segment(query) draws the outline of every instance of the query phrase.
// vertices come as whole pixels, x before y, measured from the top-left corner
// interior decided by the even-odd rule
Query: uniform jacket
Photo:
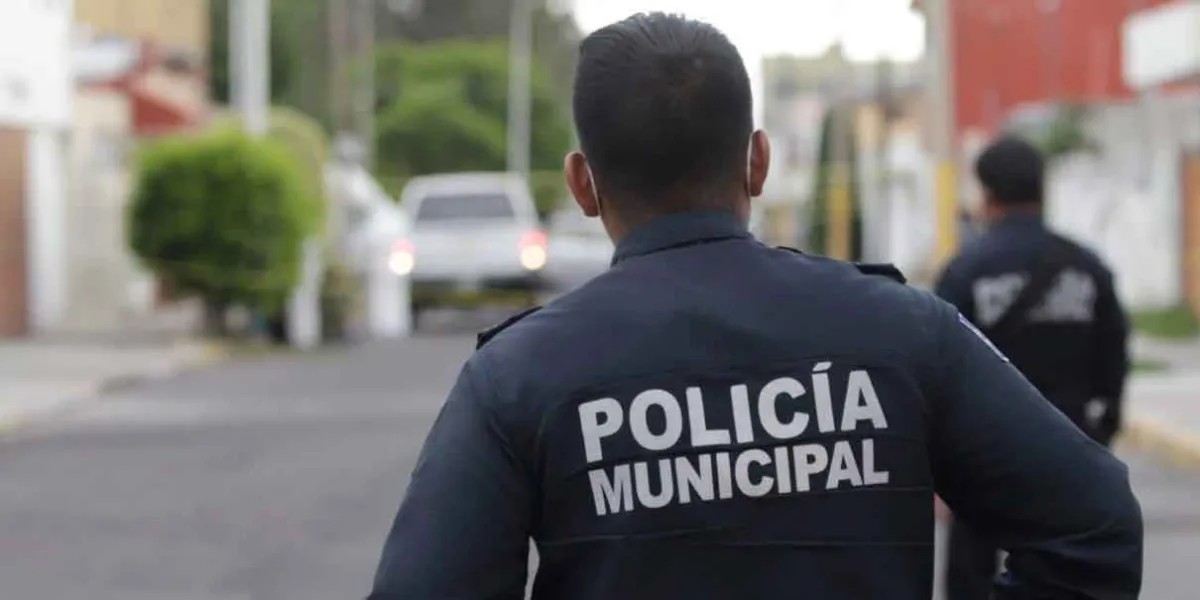
[[[1128,322],[1115,293],[1112,274],[1095,254],[1047,229],[1038,215],[1014,215],[993,226],[948,265],[937,286],[937,293],[952,303],[979,327],[1041,392],[1078,425],[1106,444],[1120,428],[1121,401],[1129,367],[1127,354]],[[1056,242],[1066,246],[1065,266],[1047,293],[1026,314],[1016,315],[1015,326],[1007,332],[993,332],[991,326],[1002,316],[1028,280],[1037,260]],[[1103,417],[1091,420],[1085,408],[1095,399],[1104,407]]]
[[[949,305],[933,296],[853,265],[762,245],[732,213],[684,213],[651,221],[620,241],[610,271],[549,305],[483,337],[484,345],[469,359],[429,435],[383,553],[371,600],[523,599],[530,539],[540,561],[531,594],[541,600],[869,599],[929,600],[933,589],[933,493],[1012,553],[999,598],[1136,598],[1141,580],[1142,521],[1123,465],[1073,426]]]

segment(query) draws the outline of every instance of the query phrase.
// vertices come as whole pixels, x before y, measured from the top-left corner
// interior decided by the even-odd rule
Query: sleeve
[[[1125,465],[1083,433],[1055,408],[963,317],[942,305],[940,347],[929,388],[931,403],[931,449],[936,492],[957,515],[1009,554],[1006,573],[997,581],[996,598],[1008,600],[1078,598],[1137,599],[1142,577],[1143,527],[1140,507],[1133,494]]]
[[[1096,307],[1096,330],[1095,360],[1093,371],[1095,396],[1104,406],[1104,412],[1098,424],[1098,438],[1106,443],[1119,433],[1122,423],[1122,407],[1125,386],[1130,367],[1128,352],[1129,322],[1117,296],[1112,275],[1105,271],[1098,280]]]
[[[383,551],[370,600],[409,600],[454,598],[464,600],[523,600],[528,571],[528,554],[535,494],[529,472],[514,452],[485,400],[490,392],[482,366],[469,362],[459,377],[426,440]]]
[[[936,295],[953,305],[963,314],[974,320],[974,304],[971,287],[971,281],[969,276],[962,264],[961,259],[954,259],[947,265],[938,278],[934,288]]]

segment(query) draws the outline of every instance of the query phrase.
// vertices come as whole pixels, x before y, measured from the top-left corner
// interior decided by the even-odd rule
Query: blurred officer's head
[[[996,140],[985,149],[976,160],[975,172],[984,193],[984,203],[983,212],[985,220],[993,221],[1016,212],[1027,212],[1036,213],[1042,210],[1045,166],[1040,152],[1028,142],[1016,137],[1006,136]]]
[[[619,238],[633,225],[665,213],[717,209],[730,210],[748,220],[750,197],[761,194],[769,163],[769,144],[764,133],[754,131],[751,86],[741,55],[727,37],[710,25],[671,14],[639,14],[594,32],[582,42],[574,87],[573,109],[581,149],[566,156],[565,175],[572,193],[586,216],[602,216],[611,235]]]

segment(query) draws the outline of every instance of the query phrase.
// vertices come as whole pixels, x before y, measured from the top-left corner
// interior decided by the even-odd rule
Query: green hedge
[[[144,264],[179,293],[200,297],[212,311],[239,304],[265,314],[276,314],[283,308],[287,295],[298,281],[302,240],[311,233],[320,217],[305,189],[306,175],[289,151],[268,140],[253,140],[233,130],[222,130],[199,137],[162,141],[143,149],[138,179],[129,211],[129,246]]]

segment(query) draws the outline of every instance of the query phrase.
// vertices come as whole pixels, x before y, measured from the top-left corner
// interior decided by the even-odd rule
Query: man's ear
[[[756,130],[751,138],[749,168],[749,193],[751,197],[757,197],[762,195],[770,170],[771,146],[767,134],[762,130]]]
[[[597,201],[597,194],[594,188],[595,184],[588,166],[587,161],[583,154],[577,151],[572,151],[566,155],[564,162],[564,176],[567,187],[585,216],[590,217],[597,217],[599,213],[599,207]]]

